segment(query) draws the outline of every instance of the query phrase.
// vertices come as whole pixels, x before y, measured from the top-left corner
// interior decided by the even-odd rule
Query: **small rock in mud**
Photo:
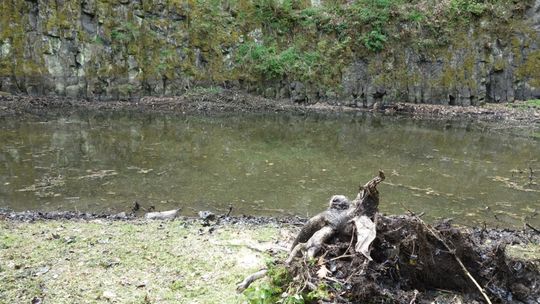
[[[216,215],[210,211],[200,211],[198,212],[199,218],[200,218],[206,221],[211,221],[216,219]]]

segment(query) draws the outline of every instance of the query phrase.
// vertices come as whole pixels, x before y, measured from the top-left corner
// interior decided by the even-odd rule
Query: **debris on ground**
[[[375,186],[384,178],[384,174],[380,174],[361,188],[357,198],[350,203],[348,208],[339,211],[333,203],[339,195],[332,198],[328,209],[308,221],[298,234],[287,260],[275,262],[266,269],[249,276],[236,287],[239,292],[245,290],[246,296],[252,300],[262,295],[275,301],[299,300],[293,303],[413,303],[435,302],[440,303],[455,303],[451,301],[433,300],[441,295],[437,291],[442,290],[457,294],[467,303],[540,303],[540,257],[515,254],[511,254],[509,249],[516,245],[531,246],[540,244],[540,235],[533,230],[519,232],[506,230],[486,229],[465,229],[453,226],[447,220],[430,226],[411,211],[409,215],[384,216],[377,213],[379,194]],[[248,286],[263,276],[269,277],[263,288]],[[340,199],[341,207],[344,199]]]

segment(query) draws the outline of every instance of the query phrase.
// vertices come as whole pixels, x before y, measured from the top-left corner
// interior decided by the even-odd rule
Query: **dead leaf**
[[[356,252],[362,253],[368,260],[372,260],[369,253],[369,247],[373,241],[376,237],[376,227],[372,220],[365,216],[358,217],[354,217],[353,221],[356,227],[357,235],[357,242],[355,248]]]
[[[327,276],[329,272],[329,271],[326,267],[325,265],[322,265],[320,269],[317,272],[317,274],[318,278],[322,279],[327,277]]]

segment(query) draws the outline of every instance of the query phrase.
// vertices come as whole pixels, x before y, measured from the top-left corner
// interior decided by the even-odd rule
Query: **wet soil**
[[[496,122],[503,126],[517,127],[540,127],[540,107],[527,107],[522,101],[511,104],[486,104],[482,106],[471,106],[467,107],[423,104],[395,103],[384,105],[375,104],[372,109],[327,104],[323,103],[309,104],[295,103],[288,100],[280,100],[270,99],[234,90],[224,90],[215,93],[205,93],[195,92],[173,97],[145,97],[131,101],[109,101],[89,100],[50,96],[42,97],[11,95],[0,95],[0,116],[29,113],[38,115],[49,110],[53,110],[67,113],[82,110],[123,110],[171,113],[197,114],[240,113],[255,113],[278,112],[303,113],[315,112],[319,113],[342,112],[376,112],[388,115],[404,115],[422,119],[469,120]]]
[[[53,211],[49,212],[33,211],[14,212],[8,209],[4,209],[0,208],[0,220],[8,220],[22,222],[31,222],[45,220],[87,220],[102,219],[114,221],[129,221],[144,219],[144,212],[122,212],[113,214],[103,213],[68,211]],[[177,216],[175,219],[187,222],[202,222],[209,226],[219,225],[236,224],[263,225],[267,224],[286,225],[299,226],[304,224],[307,219],[299,217],[273,217],[242,215],[225,215],[227,214],[216,215],[208,211],[202,212],[203,213],[207,212],[213,216],[202,216],[197,217],[189,216]]]

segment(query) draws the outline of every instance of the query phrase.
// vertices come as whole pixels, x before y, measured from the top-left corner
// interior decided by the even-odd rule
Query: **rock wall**
[[[360,106],[370,106],[376,102],[400,101],[462,105],[540,98],[540,0],[519,2],[496,18],[479,15],[445,32],[430,33],[417,21],[396,21],[380,40],[384,47],[370,44],[373,25],[354,28],[346,23],[335,25],[336,21],[323,19],[327,11],[316,11],[309,2],[300,7],[272,11],[278,16],[287,15],[271,26],[260,15],[258,1],[106,0],[3,0],[0,4],[0,91],[38,95],[54,95],[94,99],[134,99],[147,95],[180,95],[196,86],[211,87],[220,86],[233,87],[274,98],[284,98],[307,103],[322,101]],[[285,64],[270,76],[268,63],[258,63],[256,53],[251,62],[242,61],[238,54],[242,46],[261,46],[270,41],[285,50],[277,55]],[[268,56],[280,51],[272,45],[265,50]],[[292,53],[290,45],[299,46],[300,52]],[[349,35],[343,39],[339,34],[349,28]],[[305,29],[311,26],[311,35],[307,40]],[[355,37],[354,32],[368,31],[362,36]],[[314,16],[320,19],[316,22],[307,24]],[[316,53],[311,62],[308,55]],[[295,64],[309,62],[308,66]],[[440,32],[444,26],[434,28]]]

